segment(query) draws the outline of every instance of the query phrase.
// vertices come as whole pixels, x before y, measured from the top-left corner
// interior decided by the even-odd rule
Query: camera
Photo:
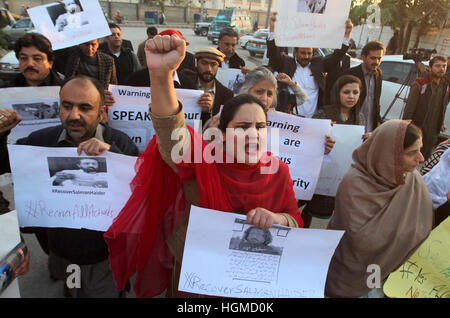
[[[413,49],[408,50],[411,52],[403,54],[403,60],[408,60],[410,59],[415,61],[416,63],[424,61],[428,61],[431,59],[431,55],[436,53],[438,52],[434,49],[413,48]]]

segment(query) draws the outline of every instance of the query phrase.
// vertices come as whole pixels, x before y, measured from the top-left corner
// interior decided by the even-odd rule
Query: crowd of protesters
[[[206,47],[191,53],[186,51],[187,42],[179,31],[170,29],[159,32],[153,27],[147,28],[147,40],[141,43],[136,55],[130,42],[123,39],[119,24],[109,23],[111,33],[102,43],[97,39],[55,52],[49,40],[39,33],[28,33],[15,43],[15,52],[19,62],[20,74],[8,87],[60,86],[60,125],[36,131],[16,144],[49,147],[75,147],[93,157],[107,151],[140,157],[131,197],[107,232],[61,228],[22,228],[23,233],[34,233],[49,259],[49,276],[65,281],[67,264],[79,264],[82,269],[82,288],[70,289],[65,284],[64,295],[68,297],[125,297],[136,266],[139,273],[134,289],[137,296],[151,297],[166,291],[167,297],[184,297],[199,296],[179,291],[178,286],[190,205],[222,211],[238,211],[246,215],[248,223],[259,228],[268,228],[275,224],[293,227],[310,227],[312,217],[329,218],[328,229],[346,231],[331,260],[325,290],[325,297],[382,297],[380,290],[366,286],[368,264],[379,264],[383,281],[417,249],[434,227],[448,216],[450,191],[436,204],[422,175],[430,172],[440,159],[448,160],[449,140],[438,145],[449,96],[449,80],[446,75],[448,58],[436,56],[431,59],[426,77],[417,78],[411,89],[402,120],[380,121],[380,101],[382,82],[381,59],[387,50],[378,40],[367,43],[362,50],[360,65],[353,67],[346,63],[353,23],[347,19],[342,47],[327,56],[316,56],[314,48],[295,47],[292,57],[285,54],[274,42],[274,26],[278,15],[272,14],[267,42],[269,64],[250,70],[236,52],[239,35],[229,27],[220,33],[217,47]],[[264,134],[268,112],[276,110],[307,118],[330,119],[332,124],[363,125],[365,130],[359,147],[353,152],[353,164],[340,184],[335,197],[316,195],[309,201],[296,201],[288,166],[264,150]],[[246,132],[246,141],[242,148],[243,157],[223,151],[223,157],[231,156],[238,164],[194,164],[176,163],[170,155],[175,144],[182,142],[183,156],[190,156],[194,139],[202,137],[186,126],[183,105],[176,99],[175,87],[203,91],[198,101],[204,128],[217,128],[225,135],[225,130],[243,128]],[[150,116],[157,135],[141,155],[129,136],[108,126],[107,109],[116,102],[107,88],[111,84],[151,87]],[[23,119],[14,110],[0,107],[0,175],[10,171],[7,143],[8,133]],[[219,68],[239,68],[246,77],[237,95],[215,78]],[[259,174],[260,167],[277,160],[279,168],[274,174]],[[324,144],[324,155],[333,149],[336,140],[327,135]],[[171,140],[172,131],[185,127],[182,140]],[[14,274],[23,276],[28,270],[29,256]],[[8,212],[9,203],[0,193],[0,212]],[[162,221],[163,217],[180,219],[168,228]],[[166,233],[153,239],[154,233]]]

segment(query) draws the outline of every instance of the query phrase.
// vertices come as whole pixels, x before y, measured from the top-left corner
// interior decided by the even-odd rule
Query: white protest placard
[[[280,47],[301,47],[324,48],[340,48],[344,37],[345,29],[345,22],[349,15],[351,0],[284,0],[277,2],[276,6],[277,18],[275,25],[274,36],[276,45]]]
[[[274,226],[266,231],[247,224],[245,215],[227,213],[191,206],[191,210],[184,251],[178,289],[187,292],[217,296],[248,298],[283,298],[324,297],[324,290],[329,264],[336,248],[344,232],[340,231],[292,228],[281,226]]]
[[[364,126],[354,125],[345,125],[335,124],[331,129],[331,135],[336,142],[330,154],[326,155],[323,162],[318,182],[315,191],[316,194],[331,196],[335,196],[340,182],[352,164],[352,154],[355,149],[362,144],[362,136],[365,130]]]
[[[127,201],[131,193],[129,184],[135,175],[134,167],[137,157],[128,156],[105,151],[99,156],[78,156],[76,147],[53,148],[18,145],[8,145],[9,154],[14,185],[15,205],[18,212],[20,226],[59,227],[78,229],[82,228],[100,231],[106,231]]]
[[[151,101],[150,87],[136,87],[116,85],[110,85],[109,89],[116,101],[114,105],[108,110],[108,122],[111,127],[122,131],[128,135],[136,144],[140,152],[143,152],[155,134],[151,119],[149,112],[149,104]],[[199,90],[175,89],[178,100],[182,102],[185,114],[186,124],[195,129],[194,120],[200,120],[201,113],[201,109],[197,102],[203,92]]]
[[[15,127],[11,131],[8,137],[8,143],[15,143],[20,138],[28,136],[31,132],[51,126],[55,126],[60,124],[59,113],[59,86],[47,86],[45,87],[16,87],[0,89],[0,107],[14,109],[18,115],[22,116],[22,121]]]
[[[0,214],[0,260],[7,256],[10,251],[14,249],[16,245],[20,243],[21,239],[19,230],[17,214],[16,211],[11,211],[4,214]],[[6,289],[0,294],[0,298],[20,298],[20,292],[17,278],[16,280],[15,278]]]
[[[241,90],[242,85],[245,80],[245,76],[240,69],[231,69],[233,68],[228,69],[218,68],[217,74],[216,75],[216,79],[223,85],[231,90],[234,94],[235,95],[239,94],[240,88]]]
[[[271,152],[278,157],[289,166],[291,177],[293,181],[295,195],[297,200],[310,200],[313,195],[320,172],[324,154],[324,148],[325,136],[329,134],[331,124],[331,120],[314,119],[304,118],[280,112],[270,111],[267,115],[267,141],[268,145],[267,150]],[[274,148],[278,145],[278,149]]]
[[[28,9],[27,11],[37,31],[47,37],[52,44],[53,50],[56,50],[76,45],[109,35],[111,34],[108,24],[98,0],[63,0],[62,3],[56,2]]]

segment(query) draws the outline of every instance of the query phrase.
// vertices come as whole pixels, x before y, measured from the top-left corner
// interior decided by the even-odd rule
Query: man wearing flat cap
[[[225,102],[233,97],[233,93],[231,90],[224,86],[215,78],[220,64],[225,59],[225,54],[214,48],[210,47],[206,47],[195,52],[194,56],[196,60],[196,71],[194,72],[188,69],[181,70],[179,75],[184,75],[196,78],[197,89],[205,91],[198,101],[198,103],[202,108],[202,112],[201,119],[204,125],[206,121],[219,112],[220,108]]]

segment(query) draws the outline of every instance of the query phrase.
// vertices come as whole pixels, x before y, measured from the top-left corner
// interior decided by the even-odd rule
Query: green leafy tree
[[[435,27],[439,28],[444,26],[449,8],[449,0],[382,0],[380,6],[382,13],[382,23],[391,27],[399,30],[401,42],[397,53],[404,53],[408,48],[414,30],[417,30],[414,46],[417,47],[421,37],[427,34],[431,29]]]
[[[394,30],[399,30],[400,39],[396,54],[400,54],[406,52],[412,39],[413,30],[417,30],[414,41],[414,47],[418,46],[421,38],[434,28],[442,28],[446,21],[448,12],[450,9],[449,4],[449,0],[380,0],[379,4],[381,11],[381,22],[382,26],[389,26]],[[368,16],[367,7],[375,2],[372,0],[364,0],[362,1],[352,1],[350,13],[350,17],[355,25],[359,25],[364,23]]]

